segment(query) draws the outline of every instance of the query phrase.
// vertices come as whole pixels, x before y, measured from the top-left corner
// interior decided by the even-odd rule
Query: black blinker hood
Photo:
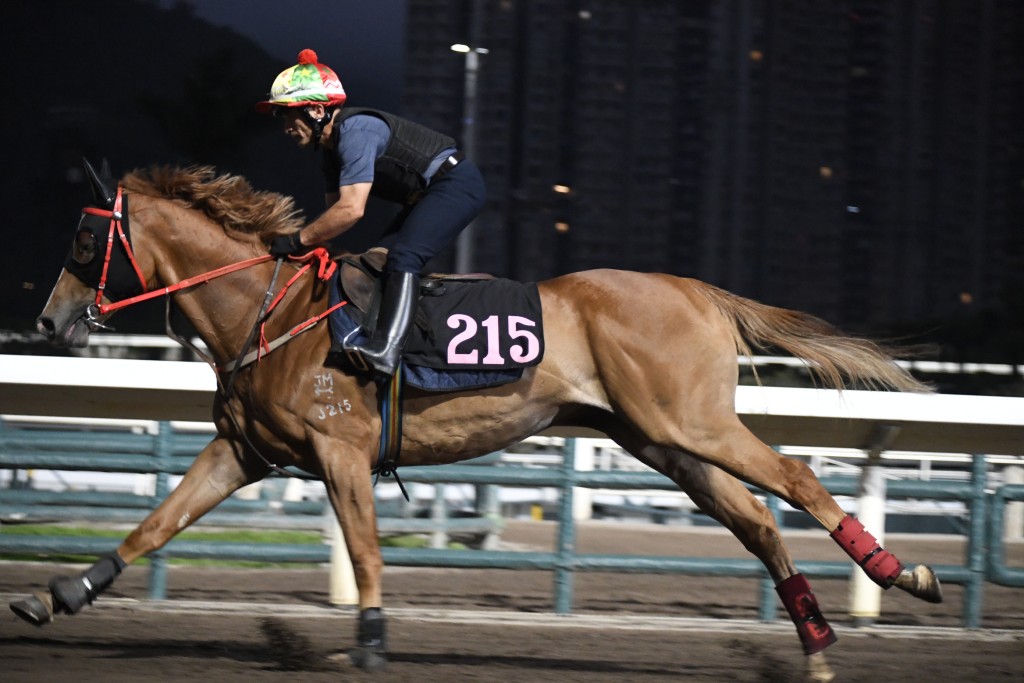
[[[89,287],[98,290],[100,286],[111,226],[112,217],[83,213],[75,238],[83,231],[90,232],[95,242],[95,256],[87,263],[78,263],[74,258],[74,242],[64,262],[65,269]],[[119,236],[115,233],[111,251],[104,296],[111,301],[118,301],[144,292]],[[95,206],[112,212],[117,196],[117,184],[113,177],[107,159],[103,160],[100,173],[96,172],[88,160],[83,158],[83,164],[90,183]],[[121,194],[121,224],[126,240],[131,244],[128,214],[128,196]]]

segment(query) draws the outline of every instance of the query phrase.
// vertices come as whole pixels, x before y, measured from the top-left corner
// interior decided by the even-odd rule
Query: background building
[[[138,166],[204,164],[247,177],[255,187],[291,195],[310,218],[324,210],[319,163],[251,109],[278,71],[293,64],[297,50],[311,46],[340,73],[353,106],[386,107],[467,140],[489,183],[489,205],[475,227],[474,267],[527,281],[600,266],[690,275],[772,304],[808,310],[853,331],[941,344],[943,359],[1024,364],[1024,96],[1024,4],[1018,0],[457,0],[310,0],[311,11],[295,14],[272,0],[220,3],[162,0],[14,1],[3,16],[13,28],[1,47],[11,83],[21,83],[50,63],[60,83],[7,108],[2,145],[14,163],[0,191],[8,209],[8,263],[0,272],[0,331],[29,338],[88,192],[79,158],[109,158],[116,174]],[[371,245],[395,208],[380,201],[337,246],[355,250]],[[117,319],[118,331],[163,331],[163,305]],[[468,56],[449,50],[456,41],[489,50],[478,57],[476,98],[467,98]],[[466,100],[472,99],[478,115],[463,122]],[[36,26],[47,25],[47,44],[40,48]],[[103,32],[119,35],[118,41],[94,41]]]
[[[970,320],[979,312],[1012,317],[1022,298],[1022,65],[1019,51],[1024,5],[1008,0],[965,2],[868,0],[824,3],[807,0],[726,2],[654,0],[408,0],[406,115],[462,136],[464,61],[448,47],[457,41],[488,49],[480,60],[474,154],[489,181],[491,201],[475,232],[476,268],[527,280],[593,267],[619,267],[694,276],[765,302],[807,310],[852,329],[897,329],[909,321]],[[572,188],[568,195],[552,191],[555,184]]]

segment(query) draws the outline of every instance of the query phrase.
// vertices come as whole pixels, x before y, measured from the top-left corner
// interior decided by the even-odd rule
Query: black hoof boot
[[[55,614],[74,614],[93,602],[99,593],[109,587],[126,565],[116,552],[101,559],[77,577],[58,576],[49,580],[49,593],[39,593],[10,603],[11,610],[24,620],[37,626],[41,626],[52,621]]]
[[[385,633],[385,618],[380,608],[369,608],[360,612],[357,641],[357,646],[348,652],[349,659],[354,666],[367,671],[379,671],[385,668],[387,663]]]
[[[116,552],[111,555],[102,558],[77,577],[58,576],[50,580],[49,585],[54,613],[75,614],[84,607],[92,604],[98,595],[110,586],[126,565]]]
[[[94,596],[90,596],[90,591],[83,576],[75,577],[58,576],[50,579],[49,586],[53,601],[53,609],[54,613],[75,614],[91,602]]]

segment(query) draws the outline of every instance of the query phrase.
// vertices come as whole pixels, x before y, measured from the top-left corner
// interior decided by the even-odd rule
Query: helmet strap
[[[326,126],[330,123],[333,117],[334,109],[326,109],[323,118],[317,119],[309,112],[309,107],[303,107],[302,113],[308,123],[311,127],[313,132],[313,150],[318,151],[320,147],[320,139]]]
[[[304,107],[302,110],[302,114],[312,129],[313,133],[313,147],[314,151],[319,150],[320,144],[320,139],[325,125],[324,121],[327,117],[326,116],[320,119],[316,119],[310,112],[308,107]]]

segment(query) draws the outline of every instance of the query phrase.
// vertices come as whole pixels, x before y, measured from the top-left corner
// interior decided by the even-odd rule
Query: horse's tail
[[[739,353],[751,356],[751,347],[762,352],[777,347],[803,360],[816,380],[828,388],[841,389],[850,384],[862,385],[867,388],[931,393],[931,388],[894,362],[893,350],[869,340],[846,335],[830,324],[810,314],[766,305],[733,294],[705,283],[698,288],[732,324],[734,339]]]

